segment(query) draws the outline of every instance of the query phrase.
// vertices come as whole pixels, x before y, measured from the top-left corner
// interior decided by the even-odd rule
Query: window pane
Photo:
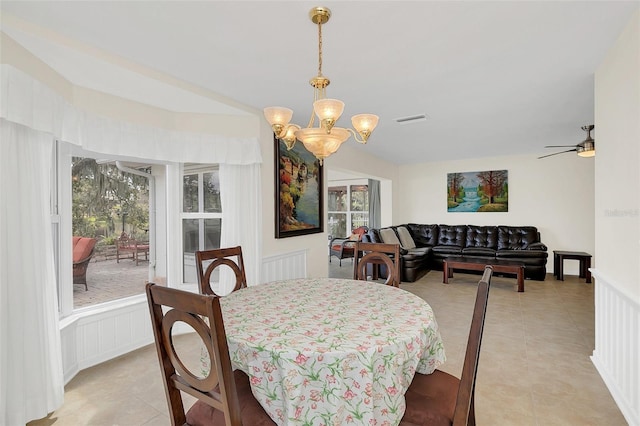
[[[183,178],[183,212],[199,212],[198,199],[198,174],[192,174],[190,175],[185,175]]]
[[[195,253],[195,251],[199,250],[199,219],[183,219],[183,251],[186,253]]]
[[[369,221],[369,217],[368,213],[352,213],[351,217],[352,221],[352,228],[354,229],[363,226],[368,226]]]
[[[368,192],[368,185],[353,185],[350,187],[351,191],[351,211],[368,211],[369,207]]]
[[[204,189],[204,212],[211,213],[221,213],[220,189],[218,170],[210,173],[204,173],[203,177]]]
[[[339,187],[330,187],[328,191],[328,211],[347,211],[347,186],[341,186]]]
[[[221,223],[221,219],[204,219],[205,233],[205,245],[204,250],[208,250],[220,248]]]
[[[329,234],[333,237],[347,237],[346,224],[347,215],[344,213],[328,213],[328,228]]]

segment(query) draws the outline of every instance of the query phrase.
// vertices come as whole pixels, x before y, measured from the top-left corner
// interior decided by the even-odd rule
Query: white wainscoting
[[[151,328],[150,316],[145,294],[103,304],[98,308],[87,308],[76,311],[70,316],[62,320],[60,324],[64,380],[66,384],[80,371],[142,347],[153,342],[153,332]],[[306,277],[307,250],[301,250],[263,258],[261,282],[265,282]],[[185,328],[177,333],[191,331]]]
[[[153,333],[151,327],[149,310],[145,294],[135,296],[106,304],[97,309],[87,309],[75,313],[68,318],[61,321],[61,336],[63,368],[65,384],[69,382],[79,371],[109,360],[153,342]]]
[[[279,280],[302,278],[307,278],[307,251],[306,249],[263,258],[262,267],[261,282],[264,283]]]
[[[591,358],[625,418],[630,425],[640,425],[640,304],[627,295],[623,293],[605,276],[596,269],[591,269],[595,280],[595,349]]]

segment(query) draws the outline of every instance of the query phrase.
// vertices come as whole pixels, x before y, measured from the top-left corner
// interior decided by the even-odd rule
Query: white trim
[[[620,288],[624,288],[596,269],[591,268],[595,281],[595,347],[591,359],[625,418],[630,425],[640,425],[640,362],[640,304]]]

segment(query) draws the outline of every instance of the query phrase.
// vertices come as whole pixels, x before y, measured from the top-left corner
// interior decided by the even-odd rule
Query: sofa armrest
[[[537,243],[530,244],[527,248],[527,250],[536,250],[547,251],[548,249],[546,245],[541,242],[537,242]]]

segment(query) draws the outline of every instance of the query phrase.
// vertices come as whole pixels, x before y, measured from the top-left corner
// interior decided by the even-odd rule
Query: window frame
[[[369,214],[368,210],[365,211],[351,210],[351,186],[368,186],[368,179],[355,179],[351,180],[340,180],[330,181],[327,190],[327,199],[331,198],[328,195],[330,189],[336,187],[347,187],[346,210],[340,211],[329,210],[328,201],[327,204],[327,213],[325,218],[327,225],[326,227],[328,232],[330,230],[329,223],[329,214],[346,214],[346,229],[347,235],[343,236],[339,235],[332,235],[332,237],[339,238],[348,237],[350,232],[354,229],[352,217],[353,214],[364,214],[368,218]]]
[[[199,219],[198,242],[199,250],[204,250],[205,238],[205,231],[204,220],[209,219],[219,219],[222,227],[222,207],[220,212],[204,212],[204,174],[214,172],[219,173],[219,164],[190,164],[180,164],[179,168],[180,172],[179,204],[178,211],[180,259],[180,277],[179,281],[181,285],[190,287],[197,286],[197,276],[193,282],[184,280],[186,274],[185,267],[187,260],[195,267],[195,252],[191,255],[184,251],[184,234],[183,221],[186,219]],[[198,212],[184,212],[184,176],[198,174]]]

